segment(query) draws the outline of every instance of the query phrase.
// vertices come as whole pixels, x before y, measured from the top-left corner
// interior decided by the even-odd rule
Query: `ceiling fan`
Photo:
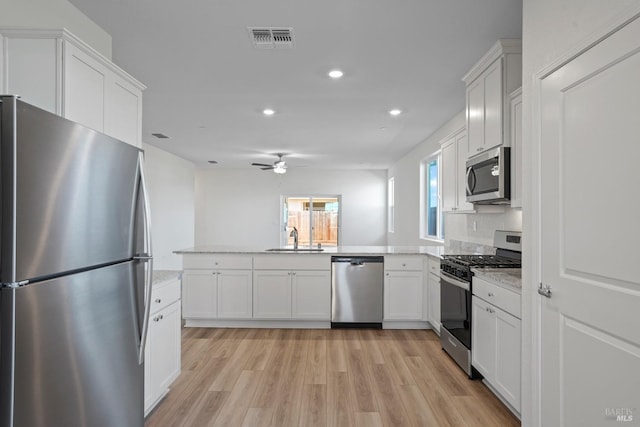
[[[286,163],[283,159],[283,154],[277,153],[278,159],[272,165],[261,163],[252,163],[251,166],[259,166],[263,170],[273,170],[275,173],[282,174],[286,173],[287,167]]]

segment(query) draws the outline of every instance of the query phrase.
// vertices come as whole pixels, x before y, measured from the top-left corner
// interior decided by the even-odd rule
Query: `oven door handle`
[[[470,291],[470,283],[463,281],[460,280],[443,271],[441,271],[441,279],[445,279],[447,283],[461,288],[467,291]]]

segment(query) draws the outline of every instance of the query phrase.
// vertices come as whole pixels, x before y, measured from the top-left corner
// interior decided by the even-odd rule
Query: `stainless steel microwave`
[[[467,160],[466,165],[466,201],[478,204],[508,204],[510,200],[510,188],[511,184],[510,175],[510,148],[506,147],[499,147],[487,151]]]

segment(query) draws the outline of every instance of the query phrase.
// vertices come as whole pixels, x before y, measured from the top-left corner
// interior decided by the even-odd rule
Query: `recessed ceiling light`
[[[336,79],[341,78],[344,74],[341,70],[337,70],[337,69],[329,72],[328,74],[331,78]]]
[[[273,109],[268,108],[263,110],[263,114],[266,116],[270,116],[276,113],[275,112]]]
[[[389,111],[389,114],[393,116],[397,116],[401,114],[402,112],[402,110],[398,109],[393,109]]]

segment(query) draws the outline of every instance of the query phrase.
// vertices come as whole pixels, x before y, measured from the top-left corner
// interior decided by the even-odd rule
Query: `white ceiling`
[[[236,167],[251,168],[250,162],[275,162],[274,153],[285,153],[289,167],[386,169],[464,107],[464,87],[460,77],[500,38],[521,38],[522,0],[200,0],[185,2],[170,0],[140,1],[69,0],[113,36],[113,61],[148,86],[144,94],[143,141],[210,168]],[[254,49],[246,27],[294,27],[295,45],[294,49]],[[346,73],[341,80],[331,80],[326,74],[335,67]],[[401,108],[404,114],[393,118],[387,113],[392,108]],[[260,112],[269,106],[277,113],[267,118]],[[159,132],[172,137],[162,141],[150,135]],[[219,165],[209,166],[206,160],[217,160]]]

